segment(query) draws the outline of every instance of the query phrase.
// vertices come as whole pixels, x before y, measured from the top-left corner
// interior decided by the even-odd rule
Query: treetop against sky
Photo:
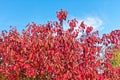
[[[120,18],[119,13],[120,15],[120,8],[119,10],[120,5],[120,1],[118,0],[99,0],[101,1],[93,0],[92,1],[86,0],[82,0],[72,1],[74,0],[64,1],[66,0],[60,1],[52,0],[51,2],[47,0],[19,0],[0,0],[0,11],[1,9],[0,16],[0,31],[4,30],[8,30],[10,29],[9,26],[16,26],[16,28],[20,31],[25,28],[25,25],[29,23],[34,22],[38,24],[43,24],[47,23],[47,20],[51,20],[55,21],[56,19],[55,12],[61,9],[63,9],[69,11],[69,18],[78,18],[76,19],[80,21],[84,20],[88,25],[92,25],[94,28],[99,30],[101,34],[106,33],[108,33],[112,31],[112,30],[119,29]]]

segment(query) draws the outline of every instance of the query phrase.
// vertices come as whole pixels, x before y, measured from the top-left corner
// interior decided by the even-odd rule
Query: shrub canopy
[[[32,80],[85,80],[102,80],[106,79],[119,80],[120,78],[120,68],[114,68],[111,64],[110,62],[112,58],[114,49],[120,49],[119,41],[120,39],[120,30],[117,30],[113,31],[109,34],[104,34],[102,38],[99,37],[99,32],[97,31],[93,31],[93,27],[91,26],[87,26],[84,22],[83,20],[80,25],[76,19],[68,20],[69,29],[65,30],[63,28],[64,26],[63,21],[65,21],[67,17],[68,12],[63,10],[62,10],[58,12],[57,11],[57,15],[58,21],[54,22],[50,21],[46,24],[42,25],[42,24],[38,25],[34,23],[30,24],[27,25],[27,29],[22,31],[22,35],[14,28],[13,28],[9,31],[2,31],[0,38],[0,78],[4,80],[4,79],[15,80],[25,79]]]

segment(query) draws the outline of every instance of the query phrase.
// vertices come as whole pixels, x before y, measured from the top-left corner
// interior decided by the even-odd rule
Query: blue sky
[[[34,22],[38,24],[45,24],[47,21],[52,20],[54,21],[57,20],[56,17],[56,11],[58,11],[61,9],[67,10],[68,12],[68,19],[75,18],[77,18],[79,21],[84,20],[85,20],[88,25],[92,25],[101,32],[99,34],[108,33],[113,30],[118,29],[120,29],[120,0],[0,0],[0,31],[3,30],[8,30],[10,29],[9,26],[16,26],[19,32],[20,31],[23,29],[25,29],[25,25],[28,23]]]

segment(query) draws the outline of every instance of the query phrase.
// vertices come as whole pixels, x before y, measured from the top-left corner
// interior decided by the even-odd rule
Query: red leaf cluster
[[[67,11],[62,10],[58,12],[57,11],[57,16],[58,20],[63,21],[61,20],[66,20],[67,15]]]
[[[109,34],[104,34],[102,38],[99,37],[98,31],[93,32],[93,27],[89,27],[82,22],[79,26],[75,25],[78,23],[76,19],[72,19],[74,20],[69,20],[68,23],[71,29],[65,30],[62,27],[61,22],[59,23],[58,21],[54,22],[49,22],[45,25],[38,25],[34,23],[32,24],[27,25],[27,29],[22,31],[22,35],[14,28],[7,32],[8,31],[3,31],[0,37],[0,78],[4,80],[29,80],[33,79],[38,80],[103,80],[107,79],[118,80],[120,79],[120,71],[119,67],[118,69],[113,68],[109,61],[111,59],[114,48],[115,48],[119,49],[120,31],[120,30],[117,30],[113,31]],[[61,12],[57,12],[57,17],[59,21],[61,21],[66,20],[67,14],[67,12],[63,10],[59,11]],[[75,27],[79,27],[75,30],[73,28]],[[112,44],[116,45],[114,46],[108,46]],[[81,34],[79,36],[79,33],[83,33]],[[74,30],[69,30],[72,29]]]

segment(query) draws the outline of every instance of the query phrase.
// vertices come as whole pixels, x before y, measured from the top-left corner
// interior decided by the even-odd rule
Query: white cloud
[[[77,29],[79,25],[80,25],[83,20],[84,22],[87,26],[92,26],[93,27],[93,31],[96,30],[101,31],[105,28],[101,25],[103,25],[103,21],[98,17],[85,17],[81,19],[80,18],[76,18],[77,22],[78,21],[77,27],[74,28]],[[64,31],[65,29],[66,31],[69,27],[68,23],[65,21],[63,24]],[[75,18],[76,17],[70,17],[70,20]],[[76,38],[80,38],[79,37],[82,33],[77,34],[80,35]]]
[[[99,17],[93,16],[89,17],[85,17],[81,19],[80,18],[76,18],[77,19],[78,23],[79,24],[77,25],[78,27],[83,20],[84,22],[87,26],[92,26],[94,30],[103,30],[105,28],[101,25],[103,25],[103,22]],[[68,24],[66,23],[65,22],[63,26],[66,26],[64,27],[65,29],[69,28]],[[70,20],[75,18],[75,17],[70,17]],[[76,28],[77,28],[77,27],[76,26]]]
[[[93,26],[94,29],[97,29],[101,27],[103,23],[103,22],[100,18],[96,17],[88,17],[84,19],[85,23],[89,26]],[[102,28],[103,30],[103,27]]]
[[[82,19],[78,19],[79,24],[82,22],[80,21],[85,21],[83,22],[89,26],[92,26],[94,30],[103,30],[105,28],[101,25],[103,25],[103,21],[98,17],[86,17]]]

